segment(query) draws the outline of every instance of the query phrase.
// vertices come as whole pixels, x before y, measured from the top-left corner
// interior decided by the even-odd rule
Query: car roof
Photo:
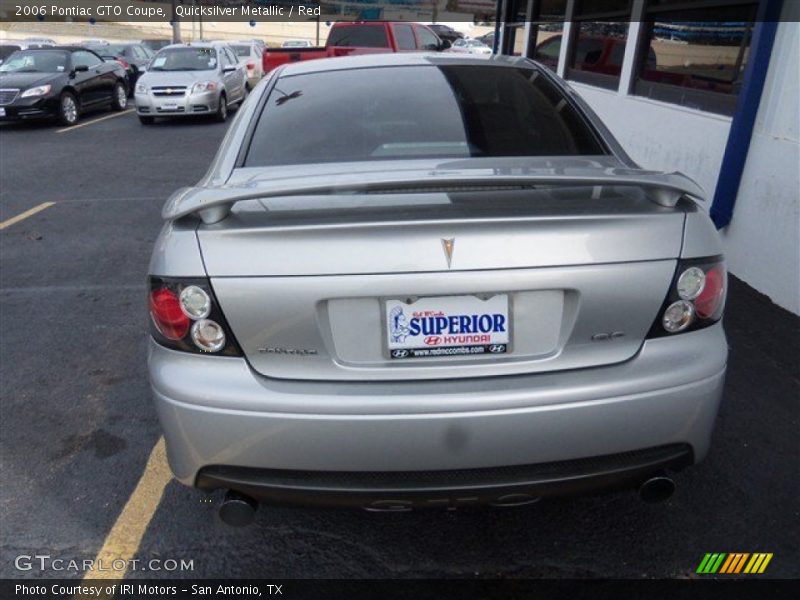
[[[86,48],[82,46],[66,46],[59,45],[55,46],[34,48],[28,48],[24,50],[31,52],[35,52],[58,51],[69,52],[77,50],[86,50]]]
[[[489,58],[453,53],[432,54],[428,53],[388,53],[386,54],[367,54],[297,62],[286,65],[281,72],[281,77],[330,71],[385,67],[412,66],[462,65],[505,67],[535,66],[533,62],[526,58],[495,55]]]
[[[229,42],[216,41],[204,41],[200,42],[191,42],[187,43],[171,44],[161,49],[180,48],[217,48],[227,46],[229,45]]]

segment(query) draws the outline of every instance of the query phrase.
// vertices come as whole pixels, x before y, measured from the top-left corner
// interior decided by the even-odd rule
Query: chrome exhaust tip
[[[645,502],[650,503],[655,503],[664,501],[671,497],[675,490],[676,486],[673,480],[664,474],[660,474],[652,477],[643,482],[638,490],[639,497]]]
[[[255,517],[255,514],[258,507],[258,503],[255,499],[230,489],[226,494],[219,509],[219,518],[226,524],[233,527],[243,527],[252,523]]]

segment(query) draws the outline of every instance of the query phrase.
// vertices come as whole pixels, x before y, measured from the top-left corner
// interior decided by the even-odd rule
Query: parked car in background
[[[234,51],[227,43],[206,42],[199,43],[171,45],[160,50],[151,61],[148,71],[141,76],[135,88],[135,103],[140,123],[147,125],[152,124],[156,117],[173,117],[205,115],[213,115],[218,122],[227,120],[229,107],[241,104],[247,96],[247,77],[245,69],[239,62]]]
[[[308,60],[353,55],[402,52],[441,51],[450,47],[450,42],[441,40],[431,29],[422,24],[407,22],[337,22],[331,27],[325,47],[307,47],[268,49],[263,53],[263,69],[265,74],[283,64]]]
[[[256,86],[263,76],[263,53],[266,48],[265,44],[250,40],[244,41],[233,41],[227,42],[231,47],[235,53],[240,64],[245,68],[247,75],[247,85],[249,91]]]
[[[22,40],[4,39],[0,44],[0,65],[4,62],[6,58],[16,51],[34,48],[45,48],[52,47],[56,44],[43,41],[30,41]]]
[[[442,40],[446,40],[452,44],[457,40],[464,38],[464,34],[456,30],[449,26],[442,24],[429,24],[428,27]]]
[[[143,39],[139,42],[153,52],[157,52],[163,48],[167,46],[172,44],[172,41],[168,39]]]
[[[479,40],[473,39],[457,39],[447,52],[463,53],[477,55],[492,55],[492,49]]]
[[[21,50],[10,55],[0,67],[0,120],[18,120],[40,118],[56,118],[64,125],[74,125],[83,112],[106,107],[119,111],[127,107],[127,90],[124,70],[117,63],[106,63],[100,56],[82,47],[58,47]]]
[[[41,37],[28,37],[23,40],[27,43],[29,48],[36,47],[49,47],[57,45],[57,42],[49,38]]]
[[[707,453],[723,389],[728,349],[721,320],[727,289],[721,240],[701,203],[705,192],[684,175],[641,169],[627,154],[585,103],[549,70],[525,59],[420,53],[349,57],[288,65],[244,107],[202,182],[176,192],[162,209],[165,222],[150,262],[149,376],[172,470],[180,482],[207,490],[229,490],[220,510],[224,522],[241,525],[252,519],[257,501],[360,507],[375,511],[531,504],[544,497],[631,486],[647,501],[665,500],[675,488],[669,473],[701,461]]]
[[[489,33],[473,38],[479,41],[492,48],[494,43],[494,32],[489,32]]]
[[[22,49],[22,45],[10,42],[6,42],[0,45],[0,65],[12,54]]]
[[[129,43],[115,43],[100,45],[86,45],[87,48],[95,52],[106,60],[115,60],[126,70],[128,81],[129,93],[132,94],[138,79],[146,70],[148,64],[155,54],[145,46],[138,43],[133,42]]]
[[[314,46],[310,41],[306,40],[284,40],[281,45],[282,48],[309,48]]]

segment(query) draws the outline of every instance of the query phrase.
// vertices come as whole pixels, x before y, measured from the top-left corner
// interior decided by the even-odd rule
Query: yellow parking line
[[[54,202],[44,202],[7,220],[0,222],[0,231],[10,226],[36,214],[55,204]]]
[[[129,562],[136,554],[149,524],[160,502],[167,484],[172,480],[172,474],[167,462],[165,444],[162,436],[152,450],[142,476],[105,540],[93,563],[93,569],[84,575],[84,580],[99,579],[123,579],[128,570]],[[122,566],[120,559],[125,561],[123,569],[116,570],[116,566]]]
[[[84,127],[106,120],[118,117],[123,115],[128,114],[134,110],[133,108],[123,111],[104,116],[100,118],[95,119],[57,130],[56,133],[62,133],[72,131]]]

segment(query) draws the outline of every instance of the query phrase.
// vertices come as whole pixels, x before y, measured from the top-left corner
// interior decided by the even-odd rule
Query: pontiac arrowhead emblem
[[[444,251],[446,256],[448,268],[451,268],[452,258],[454,248],[455,238],[448,239],[441,239]]]

